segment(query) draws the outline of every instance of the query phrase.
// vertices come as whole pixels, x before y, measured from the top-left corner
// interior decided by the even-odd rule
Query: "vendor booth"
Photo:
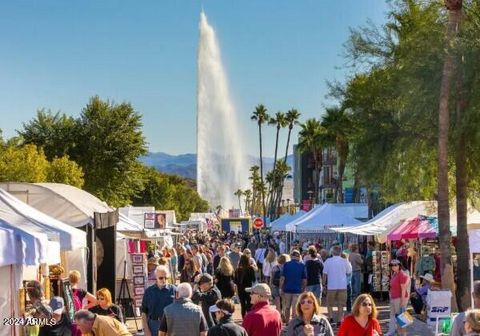
[[[69,226],[34,209],[0,189],[0,244],[1,248],[0,261],[0,288],[5,288],[0,293],[0,311],[4,317],[21,317],[25,309],[25,296],[23,288],[24,282],[30,280],[40,280],[45,287],[45,294],[47,298],[60,293],[61,277],[49,273],[48,266],[59,264],[64,270],[73,265],[77,269],[85,269],[86,243],[85,232]],[[14,331],[10,329],[3,334],[3,330],[0,330],[0,335],[7,335]]]
[[[39,183],[5,182],[0,184],[0,188],[5,190],[17,198],[39,211],[73,227],[81,229],[86,235],[88,254],[86,275],[82,276],[80,286],[94,292],[97,287],[107,287],[115,294],[115,227],[118,221],[118,212],[94,196],[87,192],[69,185],[53,183]],[[102,277],[97,280],[97,272],[101,273]],[[103,251],[112,251],[107,254]]]

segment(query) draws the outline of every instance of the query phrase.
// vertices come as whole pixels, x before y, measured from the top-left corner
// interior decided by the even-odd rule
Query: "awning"
[[[0,189],[0,207],[6,212],[12,212],[25,218],[45,232],[52,231],[58,233],[61,250],[68,251],[86,247],[86,235],[84,231],[74,228],[51,217],[26,204],[2,189]]]
[[[419,215],[419,216],[414,217],[406,220],[387,235],[387,239],[391,241],[393,240],[412,239],[434,238],[437,236],[437,232],[435,228],[435,223],[437,223],[436,227],[438,228],[438,222],[436,217],[431,217]]]

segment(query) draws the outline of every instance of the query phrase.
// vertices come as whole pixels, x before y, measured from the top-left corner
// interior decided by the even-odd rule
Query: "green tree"
[[[247,189],[243,191],[243,193],[245,197],[245,208],[244,206],[245,211],[248,211],[250,215],[252,213],[250,207],[250,205],[252,201],[252,196],[253,194],[251,189]]]
[[[48,182],[68,184],[74,186],[81,189],[84,183],[83,176],[83,172],[80,166],[75,162],[70,160],[68,156],[63,156],[60,158],[54,158],[49,164],[46,168],[46,179]]]
[[[258,126],[259,134],[259,141],[260,163],[260,174],[261,184],[264,185],[263,170],[263,159],[262,136],[262,125],[269,121],[269,115],[267,114],[267,110],[265,106],[261,104],[256,106],[254,113],[252,113],[251,120],[256,122]],[[267,215],[266,214],[266,210],[265,195],[264,188],[262,188],[261,193],[262,204],[263,216]]]
[[[288,155],[290,142],[291,133],[293,129],[294,126],[298,124],[298,121],[301,115],[296,109],[292,108],[287,112],[285,117],[288,124],[288,133],[286,146],[285,153],[284,161],[286,164]]]
[[[327,108],[326,113],[322,118],[322,126],[325,128],[327,133],[334,141],[338,159],[338,180],[335,201],[343,204],[343,179],[347,160],[349,152],[349,138],[353,126],[349,115],[343,108]]]
[[[206,212],[208,209],[208,204],[205,200],[201,199],[196,190],[190,186],[188,181],[180,177],[161,173],[152,168],[142,167],[141,172],[145,181],[143,190],[133,197],[133,204],[139,206],[153,206],[157,209],[170,210],[175,210],[178,220],[188,220],[190,213],[195,212]]]
[[[47,177],[46,173],[49,163],[44,154],[42,149],[38,149],[35,145],[16,146],[12,145],[8,145],[0,149],[0,180],[6,182],[6,181],[29,182],[33,183],[40,182],[45,182]]]
[[[319,204],[319,183],[320,173],[322,169],[323,161],[322,154],[322,150],[327,144],[327,137],[325,129],[318,120],[312,118],[300,125],[301,129],[299,133],[299,150],[302,152],[309,152],[312,154],[314,165],[313,181],[314,185],[314,203]]]
[[[281,128],[284,128],[288,126],[288,121],[287,121],[285,113],[277,112],[274,117],[271,117],[268,122],[269,125],[274,125],[276,128],[276,134],[275,145],[274,158],[273,171],[277,170],[276,169],[278,150],[279,136]],[[276,201],[278,190],[278,184],[276,180],[273,184],[277,184],[276,189],[271,183],[270,187],[269,204],[268,209],[269,207],[270,218],[274,220],[274,216],[276,205]],[[278,175],[274,173],[275,176]]]
[[[42,109],[37,111],[36,117],[32,120],[23,124],[23,130],[17,131],[25,144],[33,144],[40,148],[42,148],[48,160],[52,160],[56,157],[61,157],[70,153],[76,144],[77,130],[77,124],[74,118],[67,116],[60,112],[53,113],[51,110]]]
[[[141,116],[129,103],[118,104],[102,100],[97,96],[91,99],[82,112],[79,121],[79,134],[78,145],[72,157],[83,168],[85,176],[85,189],[113,206],[122,206],[128,204],[131,198],[143,189],[142,166],[137,160],[141,155],[146,154],[146,144],[141,129],[142,125]]]
[[[234,194],[238,199],[238,201],[240,212],[242,212],[241,201],[241,197],[244,195],[243,190],[239,189],[238,190],[234,192]]]

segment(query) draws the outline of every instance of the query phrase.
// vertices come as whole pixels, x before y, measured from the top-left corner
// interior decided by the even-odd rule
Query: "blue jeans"
[[[319,301],[319,303],[321,303],[322,293],[322,288],[321,284],[318,284],[314,285],[306,286],[305,291],[308,291],[313,292],[316,297]]]
[[[354,271],[352,274],[352,279],[351,283],[352,291],[352,296],[354,300],[361,292],[361,271]]]

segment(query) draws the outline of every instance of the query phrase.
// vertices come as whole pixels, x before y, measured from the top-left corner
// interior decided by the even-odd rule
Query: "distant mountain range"
[[[140,159],[145,165],[153,167],[164,173],[176,175],[196,180],[196,163],[197,155],[192,153],[177,155],[172,155],[162,152],[154,152],[140,158]],[[263,161],[264,165],[264,171],[270,171],[273,167],[273,158],[266,157]],[[249,162],[250,166],[259,165],[259,159],[249,155]],[[292,169],[291,173],[293,176],[293,155],[289,155],[287,158],[287,163]]]

